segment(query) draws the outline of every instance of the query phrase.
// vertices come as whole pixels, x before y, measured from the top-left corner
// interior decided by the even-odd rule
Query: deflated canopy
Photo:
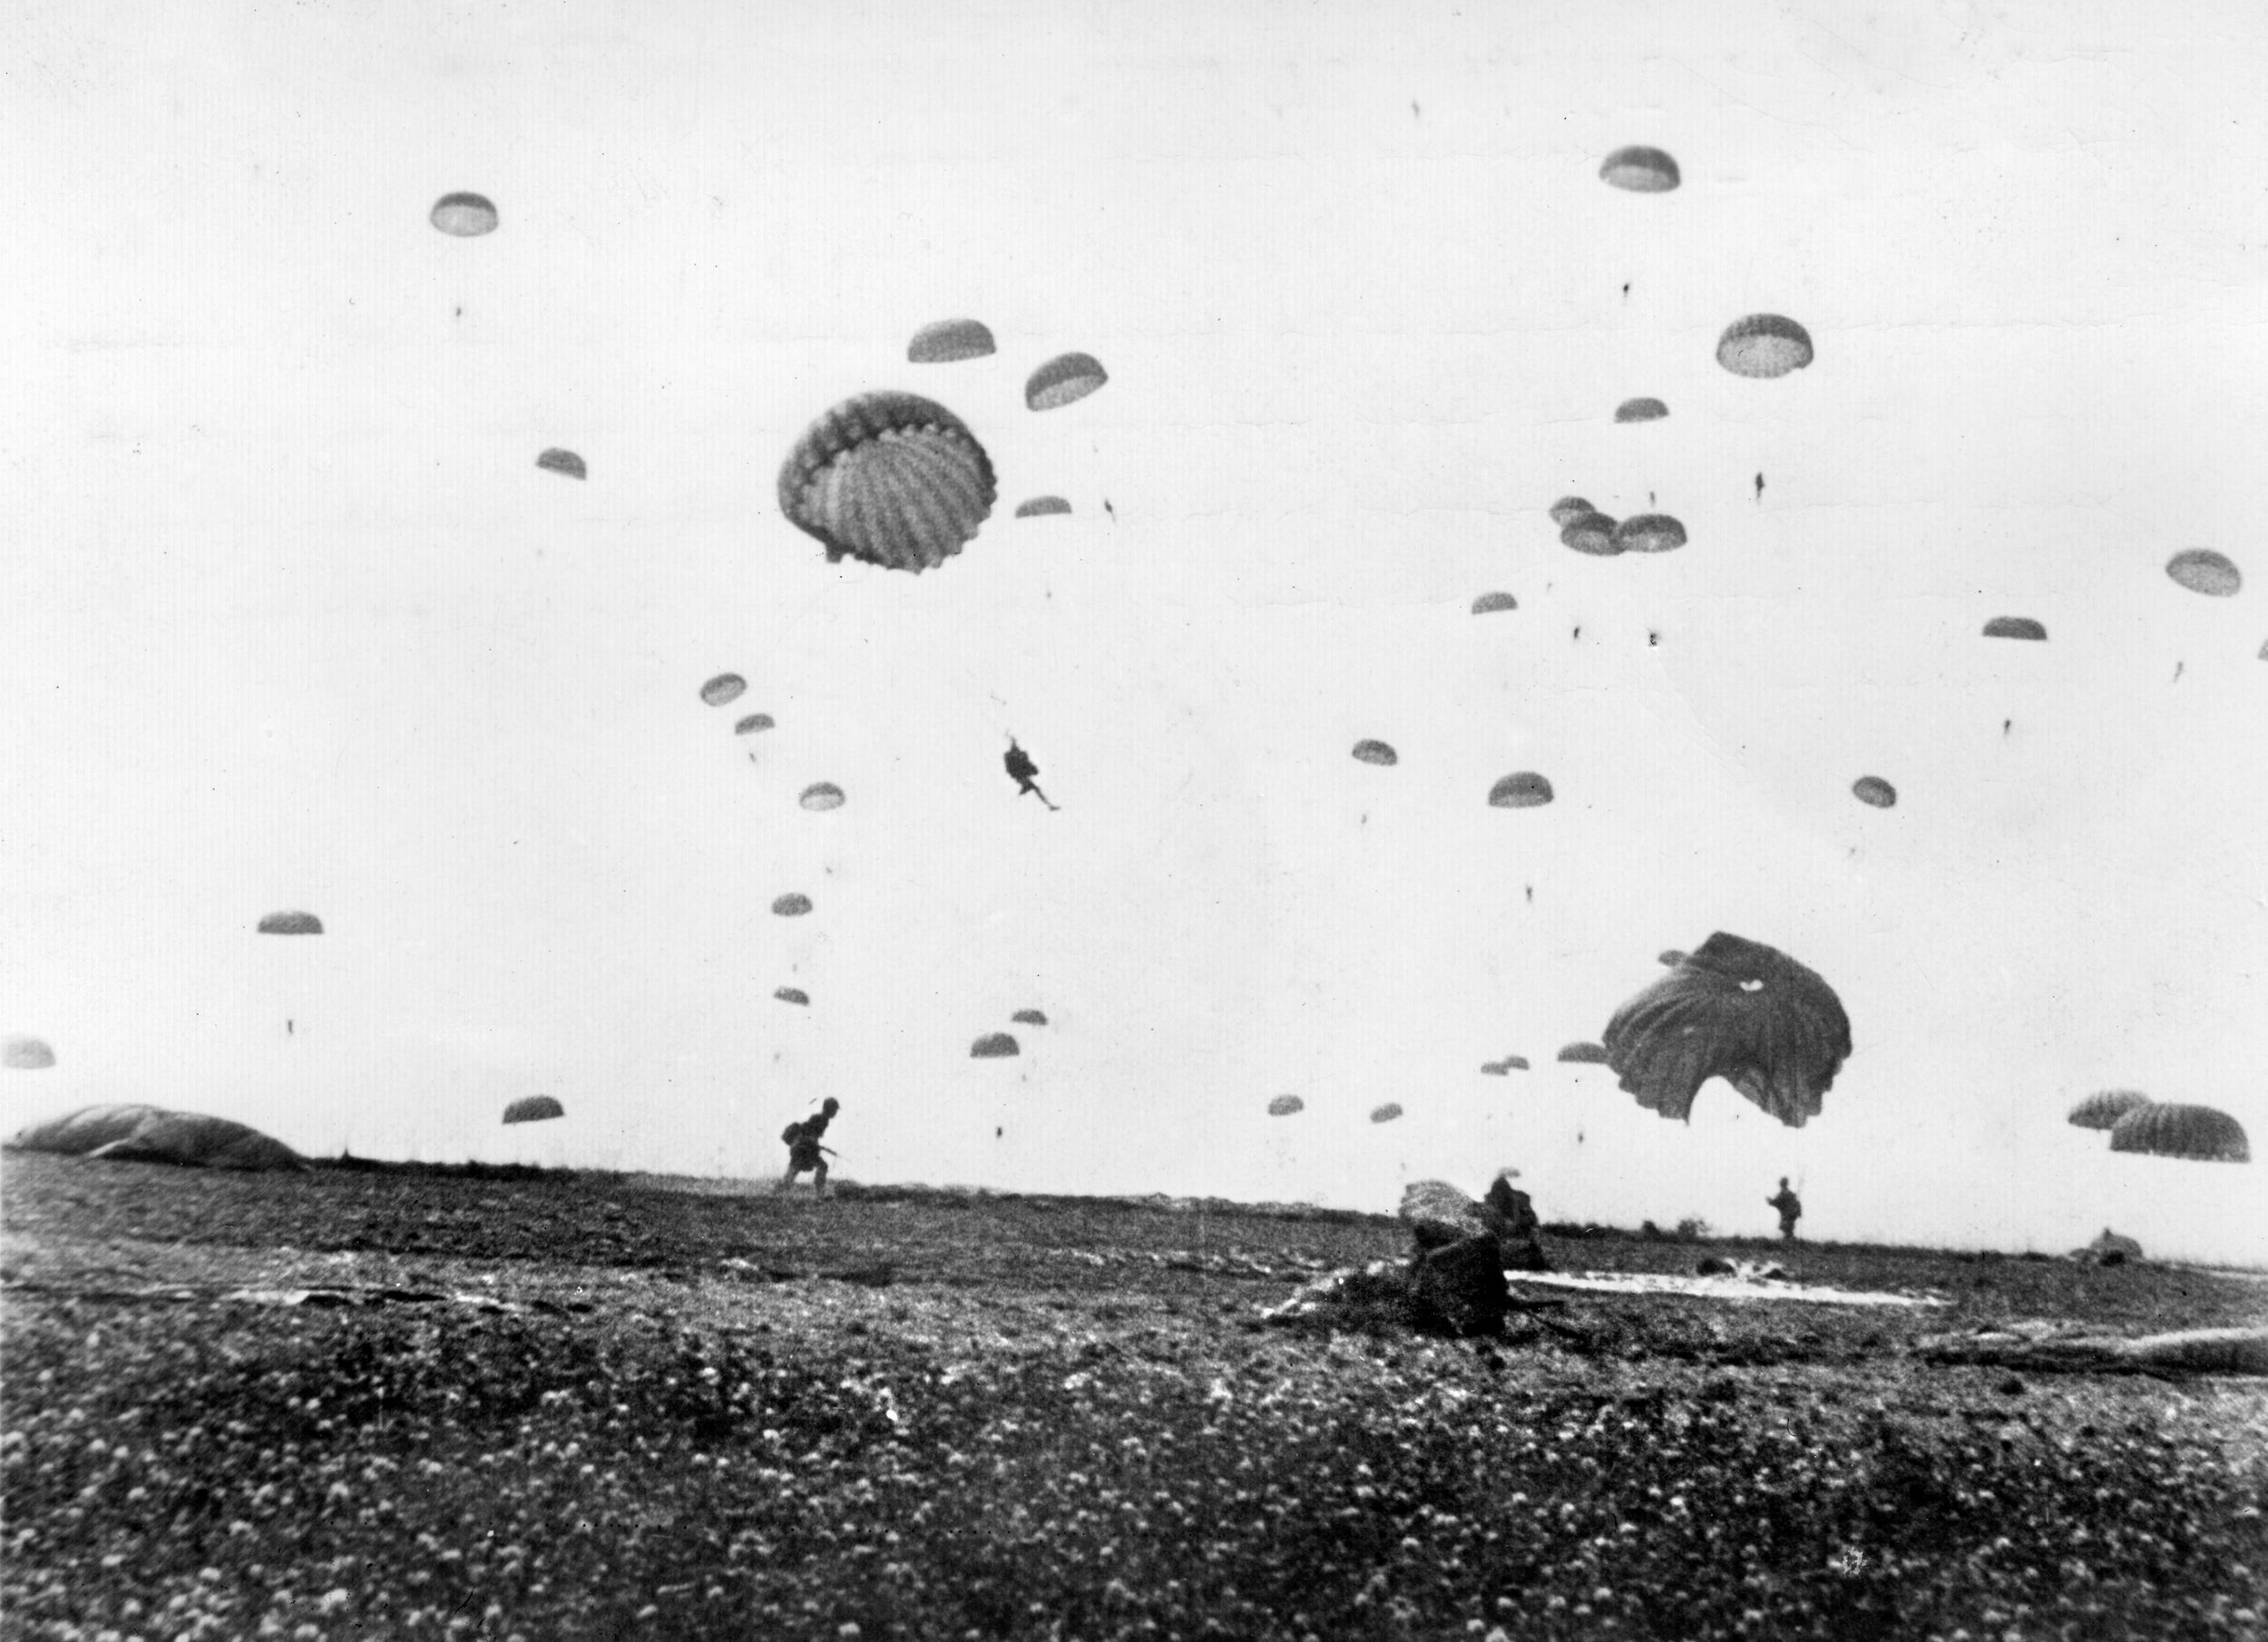
[[[920,364],[955,362],[992,356],[996,347],[994,337],[983,323],[968,318],[937,321],[924,326],[911,339],[907,352],[908,362]]]
[[[1848,1019],[1837,995],[1822,977],[1770,946],[1721,932],[1616,1012],[1605,1036],[1606,1055],[1623,1089],[1664,1117],[1686,1120],[1700,1086],[1714,1076],[1724,1078],[1749,1100],[1793,1128],[1821,1112],[1825,1091],[1852,1050]]]
[[[143,1104],[91,1106],[20,1132],[8,1144],[17,1149],[121,1161],[142,1161],[229,1169],[302,1169],[307,1163],[285,1145],[240,1122],[193,1113],[179,1112]]]
[[[503,1122],[508,1125],[560,1119],[564,1117],[564,1108],[557,1100],[547,1095],[537,1095],[513,1100],[504,1109]]]
[[[1716,357],[1721,366],[1736,375],[1759,379],[1776,378],[1809,366],[1814,358],[1812,339],[1802,325],[1781,315],[1755,314],[1735,321],[1721,336]]]
[[[2068,1115],[2068,1122],[2073,1126],[2089,1129],[2110,1130],[2128,1113],[2152,1104],[2150,1098],[2139,1091],[2129,1090],[2106,1090],[2091,1094],[2075,1104]]]
[[[258,933],[281,935],[318,935],[324,933],[324,926],[317,915],[308,912],[286,910],[271,913],[261,917],[258,925]]]
[[[2249,1162],[2249,1141],[2241,1125],[2224,1112],[2205,1106],[2176,1103],[2145,1105],[2127,1113],[2111,1129],[2110,1149],[2115,1152],[2136,1153],[2193,1160]]]
[[[10,1139],[8,1147],[18,1150],[78,1157],[131,1135],[163,1114],[162,1109],[144,1103],[95,1105],[79,1109],[57,1119],[27,1127]]]
[[[829,562],[848,557],[882,567],[918,573],[959,552],[989,515],[997,494],[992,460],[965,424],[940,404],[906,393],[883,392],[860,395],[831,408],[807,430],[784,463],[777,486],[781,511],[795,524],[824,544]]]

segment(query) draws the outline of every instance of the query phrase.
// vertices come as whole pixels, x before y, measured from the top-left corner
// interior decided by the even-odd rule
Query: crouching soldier
[[[827,1157],[834,1155],[831,1149],[820,1144],[829,1124],[839,1109],[838,1100],[827,1097],[818,1113],[790,1125],[782,1132],[782,1140],[789,1146],[789,1159],[781,1184],[783,1188],[791,1188],[799,1175],[809,1170],[814,1176],[815,1195],[825,1197],[828,1173]]]

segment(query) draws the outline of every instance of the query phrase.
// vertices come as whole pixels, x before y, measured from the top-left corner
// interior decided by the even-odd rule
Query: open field
[[[1788,1261],[1803,1281],[1940,1295],[1943,1306],[1857,1308],[1535,1289],[1569,1303],[1488,1344],[1259,1327],[1256,1314],[1320,1270],[1403,1252],[1403,1231],[1388,1218],[849,1188],[830,1203],[619,1178],[487,1178],[396,1173],[234,1176],[11,1155],[5,1164],[5,1626],[8,1636],[1149,1637],[2208,1637],[2268,1635],[2268,1382],[1933,1367],[1904,1350],[1921,1334],[2046,1317],[2124,1333],[2259,1321],[2268,1286],[2237,1275],[1804,1245]],[[1690,1271],[1695,1246],[1605,1236],[1547,1241],[1562,1269]]]

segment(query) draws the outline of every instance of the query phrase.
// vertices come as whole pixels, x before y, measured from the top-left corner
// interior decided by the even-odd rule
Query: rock
[[[1410,1272],[1410,1301],[1413,1326],[1466,1338],[1501,1334],[1510,1302],[1500,1246],[1495,1235],[1484,1233],[1420,1254]]]
[[[1493,1235],[1495,1228],[1478,1202],[1450,1183],[1436,1178],[1413,1183],[1405,1188],[1396,1216],[1409,1226],[1422,1251],[1446,1246],[1481,1235]]]
[[[1736,1269],[1731,1261],[1716,1256],[1706,1256],[1696,1262],[1695,1268],[1696,1274],[1701,1275],[1735,1275]]]
[[[1489,1188],[1485,1206],[1504,1222],[1505,1228],[1513,1237],[1531,1241],[1539,1229],[1540,1222],[1528,1194],[1512,1187],[1507,1176],[1501,1171]]]

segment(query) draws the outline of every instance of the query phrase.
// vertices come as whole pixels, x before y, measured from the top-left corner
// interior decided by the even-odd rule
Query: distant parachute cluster
[[[2249,1142],[2244,1128],[2233,1118],[2217,1109],[2197,1104],[2156,1102],[2138,1090],[2111,1088],[2085,1097],[2069,1109],[2066,1120],[2075,1128],[2108,1132],[2110,1151],[2194,1161],[2249,1162]]]

